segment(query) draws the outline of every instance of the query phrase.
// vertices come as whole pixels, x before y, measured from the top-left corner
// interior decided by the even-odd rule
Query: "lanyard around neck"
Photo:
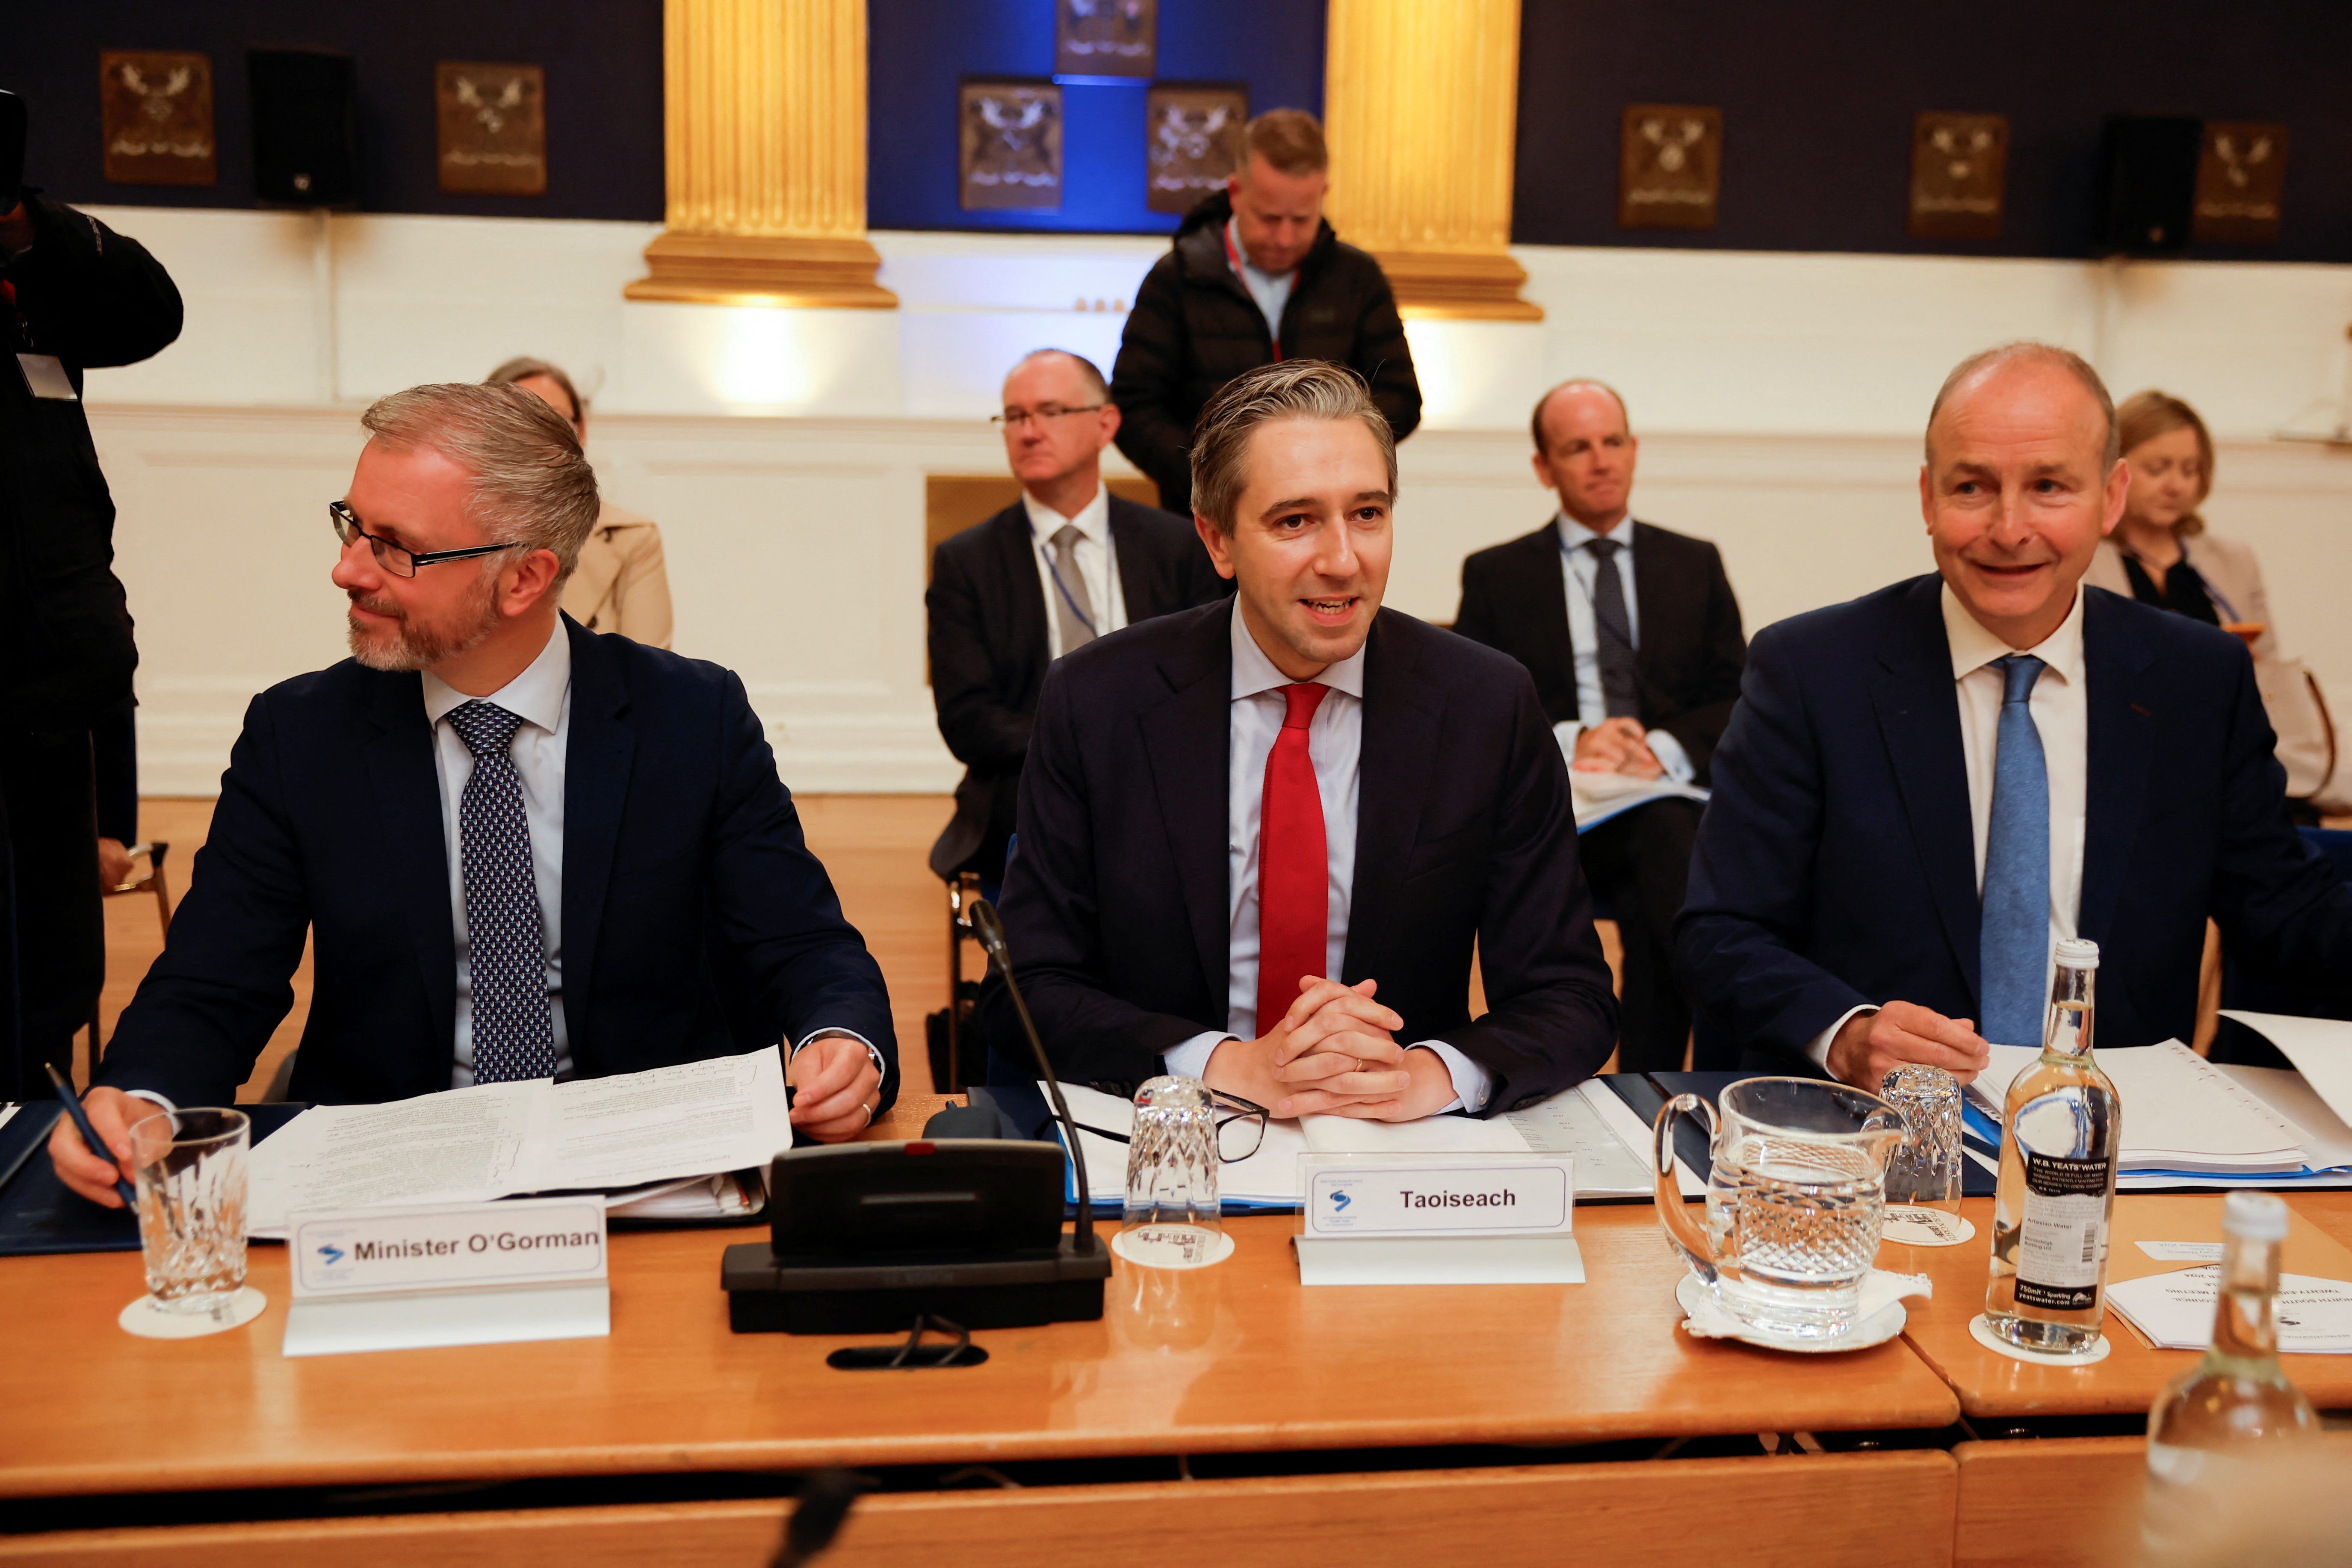
[[[1073,616],[1084,624],[1091,636],[1100,636],[1099,629],[1092,616],[1079,607],[1061,574],[1051,552],[1041,551],[1040,558],[1044,563],[1059,595]],[[1034,521],[1031,519],[1030,525],[1034,548],[1042,544]]]

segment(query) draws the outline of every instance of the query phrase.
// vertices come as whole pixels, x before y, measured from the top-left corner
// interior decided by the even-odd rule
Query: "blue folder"
[[[49,1131],[63,1109],[56,1101],[30,1103],[0,1126],[0,1257],[136,1250],[141,1247],[135,1217],[130,1211],[102,1207],[70,1192],[58,1181],[46,1151]],[[241,1106],[252,1121],[252,1142],[259,1143],[308,1107],[304,1104],[289,1102]]]

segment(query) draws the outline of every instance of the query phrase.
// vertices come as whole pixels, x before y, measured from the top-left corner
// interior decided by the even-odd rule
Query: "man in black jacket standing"
[[[1320,214],[1328,185],[1328,156],[1318,121],[1299,110],[1274,110],[1253,120],[1245,130],[1243,169],[1183,218],[1171,250],[1154,265],[1138,292],[1114,369],[1111,395],[1124,413],[1118,448],[1158,485],[1162,505],[1180,513],[1190,509],[1189,450],[1195,419],[1212,396],[1234,377],[1266,363],[1317,358],[1348,366],[1362,377],[1397,440],[1411,435],[1421,419],[1421,396],[1393,292],[1373,257],[1339,240]]]
[[[1188,520],[1111,496],[1100,479],[1100,455],[1120,426],[1120,415],[1094,363],[1066,351],[1046,349],[1026,355],[1007,378],[999,416],[1010,467],[1024,490],[1016,504],[940,543],[926,599],[932,686],[941,736],[968,771],[956,791],[956,814],[933,847],[930,865],[945,879],[973,869],[991,886],[1001,879],[1034,709],[1048,664],[1066,652],[1127,625],[1208,602],[1228,592]]]
[[[25,118],[19,99],[0,92],[0,1094],[21,1100],[47,1093],[42,1061],[71,1068],[75,1028],[86,1021],[103,979],[104,947],[94,813],[91,728],[129,710],[136,653],[123,591],[111,571],[114,511],[79,399],[86,368],[133,363],[163,350],[182,330],[182,300],[164,269],[142,247],[79,212],[21,190]]]
[[[1559,513],[1535,532],[1473,554],[1465,562],[1455,632],[1510,654],[1528,668],[1562,748],[1578,775],[1615,774],[1706,787],[1713,752],[1738,699],[1745,656],[1740,613],[1715,544],[1630,518],[1630,495],[1638,447],[1618,395],[1599,382],[1573,381],[1547,393],[1533,413],[1536,477],[1559,496]],[[1693,1018],[1675,963],[1673,923],[1683,904],[1701,808],[1693,798],[1655,798],[1593,824],[1581,835],[1580,858],[1598,894],[1612,903],[1623,945],[1621,1071],[1679,1071]]]

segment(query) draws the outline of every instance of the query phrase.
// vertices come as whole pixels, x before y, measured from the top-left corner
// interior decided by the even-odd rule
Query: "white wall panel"
[[[1122,314],[1160,243],[1121,237],[877,234],[900,310],[784,311],[624,302],[650,226],[362,216],[332,219],[328,268],[312,218],[277,214],[106,208],[99,216],[156,249],[189,300],[184,340],[151,363],[91,376],[92,422],[121,510],[117,562],[141,626],[144,785],[152,791],[210,791],[252,691],[341,656],[341,621],[322,508],[347,482],[366,399],[418,380],[471,378],[520,352],[564,362],[595,395],[590,453],[610,494],[664,523],[682,650],[739,669],[798,789],[944,790],[958,773],[937,739],[922,669],[923,476],[1002,472],[1002,450],[984,420],[1010,360],[1042,343],[1071,347],[1110,367]],[[1970,350],[2016,336],[2045,337],[2093,354],[2122,394],[2153,383],[2196,401],[2225,440],[2210,518],[2262,552],[2283,637],[2330,681],[2352,694],[2352,624],[2336,607],[2352,569],[2352,453],[2266,438],[2342,387],[2352,268],[2277,267],[1521,248],[1542,324],[1412,322],[1428,404],[1424,429],[1405,444],[1391,603],[1435,620],[1453,617],[1463,554],[1535,527],[1549,510],[1527,466],[1527,410],[1541,389],[1567,374],[1599,374],[1624,390],[1643,438],[1637,511],[1720,542],[1751,627],[1928,568],[1916,497],[1918,425],[1945,371]]]

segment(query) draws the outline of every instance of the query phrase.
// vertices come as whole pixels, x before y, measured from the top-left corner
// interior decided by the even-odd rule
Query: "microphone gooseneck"
[[[969,920],[984,950],[1003,975],[1026,1037],[1032,1048],[1053,1110],[1064,1131],[1073,1172],[1076,1205],[1075,1238],[1077,1252],[1085,1257],[1093,1251],[1093,1226],[1090,1192],[1077,1129],[1014,975],[1001,920],[989,900],[976,899],[970,907]]]

